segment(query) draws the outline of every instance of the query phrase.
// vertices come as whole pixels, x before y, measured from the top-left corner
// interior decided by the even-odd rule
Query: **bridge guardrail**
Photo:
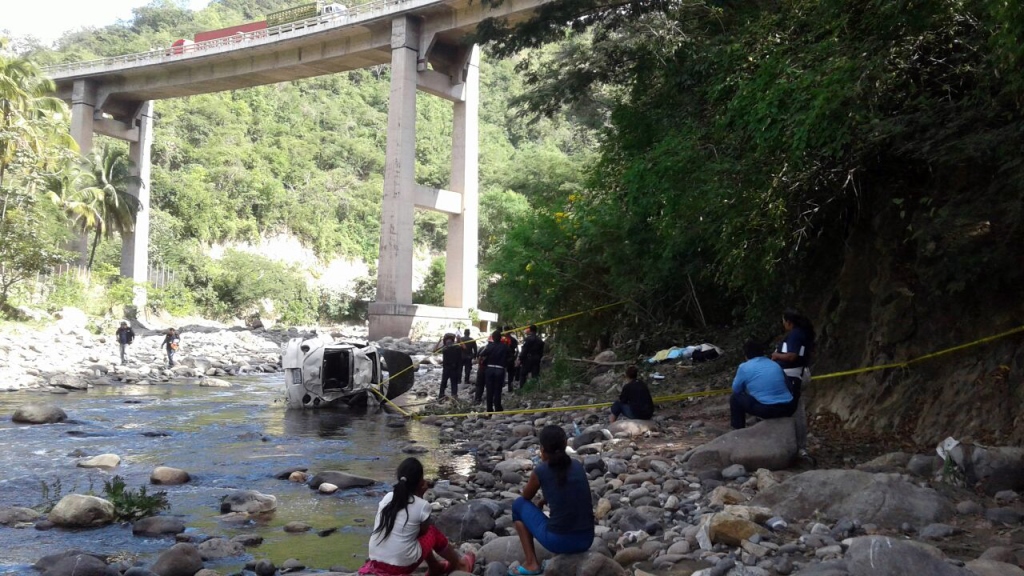
[[[69,75],[91,69],[104,69],[118,64],[133,65],[153,64],[176,60],[191,55],[200,55],[214,49],[230,46],[237,47],[241,44],[265,39],[313,27],[318,31],[345,25],[364,20],[369,16],[378,16],[391,7],[409,3],[412,0],[377,0],[369,3],[349,7],[347,12],[323,15],[251,32],[235,34],[231,36],[179,46],[171,46],[139,53],[129,54],[44,67],[43,72],[51,77]]]

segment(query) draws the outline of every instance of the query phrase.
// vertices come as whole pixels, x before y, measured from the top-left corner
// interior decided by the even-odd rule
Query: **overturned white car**
[[[375,344],[335,343],[329,339],[318,337],[310,339],[292,338],[286,346],[282,361],[286,379],[285,384],[287,408],[317,408],[341,406],[359,407],[382,404],[381,396],[393,400],[410,389],[415,381],[411,357],[405,353],[379,348]],[[387,374],[397,374],[393,379]]]

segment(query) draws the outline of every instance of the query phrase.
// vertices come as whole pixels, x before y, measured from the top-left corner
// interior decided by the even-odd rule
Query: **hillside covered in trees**
[[[169,268],[180,280],[175,296],[207,314],[228,314],[249,307],[265,295],[287,306],[286,321],[338,320],[353,315],[350,287],[307,291],[300,282],[267,281],[267,286],[245,286],[239,271],[258,275],[261,269],[277,277],[294,277],[285,267],[247,254],[229,254],[227,263],[211,261],[204,254],[212,243],[231,241],[256,242],[262,237],[280,233],[295,235],[323,259],[350,258],[373,264],[377,258],[390,70],[385,66],[301,81],[157,102],[151,191],[153,200],[151,265]],[[488,255],[529,210],[528,198],[544,190],[565,188],[581,181],[581,167],[596,144],[592,132],[564,114],[553,120],[533,123],[520,119],[508,100],[522,91],[522,82],[514,71],[515,59],[494,60],[485,55],[482,64],[481,142],[481,254]],[[157,1],[136,11],[132,21],[65,34],[52,49],[25,38],[13,44],[18,54],[39,66],[150,50],[203,31],[261,19],[269,12],[295,4],[290,0],[219,0],[197,13],[169,1]],[[445,188],[449,181],[452,122],[451,104],[421,93],[418,101],[417,182],[429,186]],[[444,214],[416,211],[416,241],[422,252],[442,257],[417,300],[439,304],[447,220]],[[116,266],[119,244],[116,235],[100,245],[97,266]],[[373,270],[358,297],[372,297]]]
[[[575,346],[639,341],[639,350],[657,349],[718,326],[742,324],[751,335],[767,340],[777,333],[779,311],[793,305],[806,311],[818,327],[817,373],[905,360],[1024,325],[1024,115],[1024,6],[1003,0],[819,0],[602,3],[594,0],[563,0],[547,5],[535,19],[510,30],[496,21],[477,38],[485,44],[481,141],[483,307],[520,324],[623,300],[621,306],[561,324],[553,331]],[[375,255],[384,149],[388,71],[385,67],[304,81],[159,103],[154,154],[155,259],[183,270],[183,290],[200,306],[226,311],[231,290],[245,278],[200,255],[202,244],[288,229],[326,256],[341,254],[370,259]],[[1024,404],[1024,344],[1018,335],[913,366],[828,381],[811,390],[817,407],[835,412],[849,422],[905,432],[924,442],[952,433],[996,441],[1024,442],[1018,417]],[[41,64],[145,50],[204,30],[255,19],[286,2],[218,0],[197,14],[163,1],[137,11],[133,21],[63,37],[54,51],[22,42],[18,52]],[[446,183],[451,115],[443,103],[420,97],[417,179],[425,185]],[[443,247],[443,219],[418,213],[417,236],[424,247]],[[318,300],[296,284],[294,317],[314,316]]]

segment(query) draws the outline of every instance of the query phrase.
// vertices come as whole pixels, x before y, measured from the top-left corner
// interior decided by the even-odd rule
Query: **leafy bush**
[[[128,521],[155,515],[161,511],[170,508],[165,491],[148,494],[145,485],[135,490],[128,489],[123,478],[119,476],[115,476],[109,480],[104,481],[104,497],[115,505],[115,512],[118,519]]]
[[[438,306],[443,306],[444,302],[444,291],[446,258],[442,256],[433,259],[429,267],[428,272],[419,289],[413,295],[413,303],[422,304]]]

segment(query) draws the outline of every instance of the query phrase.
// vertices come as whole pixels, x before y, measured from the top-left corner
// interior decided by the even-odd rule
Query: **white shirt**
[[[421,524],[429,519],[431,511],[431,505],[419,496],[414,496],[413,501],[397,514],[393,530],[387,538],[382,541],[381,537],[384,533],[371,534],[369,542],[369,559],[395,566],[410,566],[418,563],[422,556],[422,552],[418,540]],[[374,524],[374,529],[381,524],[381,512],[392,500],[395,493],[389,492],[380,502]]]

